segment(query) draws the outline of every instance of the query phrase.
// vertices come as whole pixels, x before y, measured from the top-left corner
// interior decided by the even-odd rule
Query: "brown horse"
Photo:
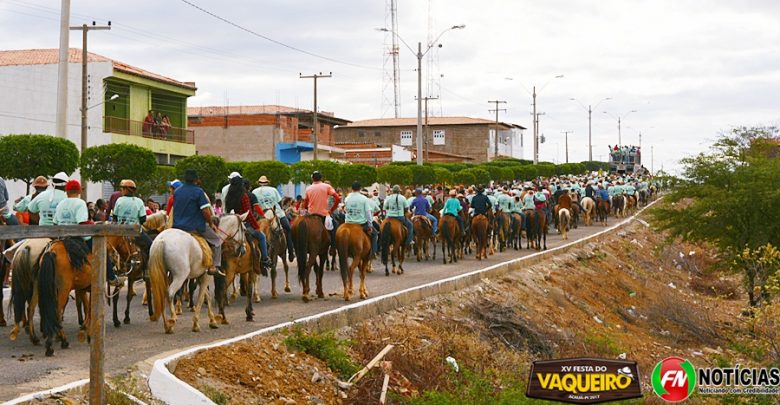
[[[12,280],[11,301],[14,311],[14,326],[10,334],[10,340],[15,341],[21,328],[25,328],[33,344],[37,345],[41,343],[35,332],[33,320],[35,309],[38,305],[38,285],[39,259],[51,240],[46,238],[28,239],[18,247],[14,254],[11,266],[14,270]]]
[[[432,225],[426,217],[419,215],[417,215],[412,218],[412,222],[414,227],[414,236],[415,244],[413,249],[417,257],[418,262],[422,261],[423,257],[427,260],[431,259],[431,255],[429,253],[429,242],[433,242]],[[435,244],[434,242],[433,256],[433,260],[435,260]]]
[[[513,239],[513,235],[511,227],[512,221],[511,215],[504,211],[500,211],[497,215],[496,228],[494,231],[494,236],[496,236],[498,240],[499,251],[502,252],[506,249],[511,245],[510,241]]]
[[[488,253],[488,236],[489,221],[487,216],[481,214],[476,216],[472,219],[471,230],[471,234],[476,245],[476,256],[477,260],[487,259]]]
[[[276,268],[278,260],[281,260],[285,274],[285,281],[284,292],[291,292],[289,281],[289,265],[285,253],[287,248],[286,236],[281,224],[275,214],[274,210],[270,209],[265,211],[265,220],[260,220],[262,230],[264,221],[268,223],[268,228],[266,232],[268,247],[268,253],[271,260],[271,293],[272,299],[278,298],[276,286],[277,269]]]
[[[107,244],[107,253],[110,257],[117,270],[116,273],[121,276],[127,276],[127,285],[128,289],[126,299],[126,307],[123,321],[125,325],[130,323],[129,309],[132,299],[136,294],[134,291],[134,283],[139,280],[143,279],[144,268],[146,265],[140,250],[131,239],[126,237],[113,236],[106,238]],[[113,309],[113,322],[115,327],[120,327],[121,323],[118,317],[118,307],[119,293],[122,287],[115,287],[112,297]],[[148,297],[151,293],[151,286],[147,279],[145,285],[145,293]],[[148,312],[150,316],[154,313],[152,305],[148,305]]]
[[[370,263],[371,249],[371,241],[369,237],[365,232],[362,224],[352,224],[347,223],[340,225],[336,233],[336,245],[338,252],[340,269],[344,290],[343,296],[345,301],[349,301],[353,293],[353,278],[355,269],[358,268],[360,272],[360,286],[359,291],[361,299],[367,299],[368,293],[365,284],[365,277]],[[348,265],[348,258],[352,258],[352,262]]]
[[[572,199],[568,192],[565,192],[558,197],[557,205],[556,203],[553,214],[554,218],[554,223],[555,227],[559,229],[559,216],[558,214],[560,209],[567,209],[571,216],[572,203]]]
[[[597,213],[599,222],[604,226],[608,226],[608,218],[610,211],[610,201],[607,199],[599,199],[597,202]]]
[[[406,248],[404,243],[407,236],[407,228],[399,219],[387,217],[380,226],[380,238],[382,262],[385,267],[386,276],[390,275],[387,264],[389,255],[392,262],[392,270],[393,274],[403,274],[403,264]],[[396,268],[396,259],[398,263]]]
[[[322,286],[322,281],[325,263],[328,258],[328,252],[330,245],[330,235],[324,225],[324,218],[313,214],[309,214],[304,216],[298,216],[291,225],[295,251],[297,259],[298,271],[298,278],[303,288],[302,298],[304,302],[308,302],[310,299],[309,295],[310,291],[310,275],[313,268],[316,276],[316,293],[318,298],[324,298],[324,294]],[[316,261],[319,257],[319,263]]]
[[[245,309],[246,319],[247,323],[253,321],[254,313],[252,305],[253,301],[253,293],[256,287],[255,282],[255,260],[259,260],[259,257],[255,258],[251,252],[253,247],[248,238],[246,233],[242,230],[236,235],[225,240],[222,246],[222,268],[225,276],[215,276],[214,280],[215,284],[215,300],[217,304],[221,324],[229,324],[224,311],[227,300],[227,286],[233,284],[237,275],[243,279],[245,284],[247,303]]]
[[[547,218],[544,212],[540,209],[536,209],[534,210],[527,210],[526,214],[529,218],[527,233],[527,248],[531,249],[532,247],[538,251],[542,249],[542,240],[544,243],[544,250],[547,249],[546,243],[547,229]]]
[[[76,294],[85,305],[85,319],[79,333],[79,340],[83,341],[86,335],[91,316],[90,311],[90,297],[86,294],[91,285],[93,255],[88,250],[83,240],[68,238],[51,242],[41,257],[38,285],[41,331],[45,340],[46,356],[52,356],[54,352],[52,339],[57,335],[61,341],[61,348],[66,349],[69,345],[62,326],[63,312],[69,298],[70,291],[75,290]]]
[[[460,249],[460,240],[461,242],[459,226],[456,218],[451,215],[443,215],[439,223],[440,235],[442,246],[442,251],[443,263],[446,264],[449,256],[449,263],[457,262]]]
[[[521,240],[524,223],[523,217],[519,213],[515,212],[511,214],[511,221],[509,221],[508,225],[511,225],[508,241],[511,242],[507,247],[512,246],[516,250],[522,249],[522,240]]]

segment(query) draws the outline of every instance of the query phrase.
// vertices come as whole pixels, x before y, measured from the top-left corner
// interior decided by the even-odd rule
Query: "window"
[[[412,144],[412,131],[401,131],[400,134],[400,144],[403,146],[411,146]]]
[[[445,143],[445,131],[443,130],[433,130],[432,135],[433,141],[433,145],[444,145]]]

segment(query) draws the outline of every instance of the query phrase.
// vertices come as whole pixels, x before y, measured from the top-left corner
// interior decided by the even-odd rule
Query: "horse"
[[[558,209],[558,216],[559,232],[562,236],[563,241],[568,239],[568,230],[571,220],[571,214],[569,209],[563,208]]]
[[[206,297],[208,284],[212,277],[207,272],[207,266],[203,263],[204,252],[200,244],[195,237],[184,231],[173,228],[162,232],[156,237],[151,246],[149,264],[149,270],[154,312],[150,319],[153,323],[162,316],[164,329],[167,334],[172,334],[177,317],[173,304],[174,297],[187,280],[196,279],[198,283],[199,292],[193,315],[193,332],[200,332],[199,316],[201,305],[206,301],[210,328],[214,329],[218,327],[212,308],[211,300]],[[220,221],[219,232],[230,237],[235,238],[244,231],[243,222],[248,214],[248,212],[240,216],[234,215],[225,217]],[[171,279],[169,283],[169,274]],[[169,320],[166,315],[170,316]]]
[[[562,209],[567,209],[569,212],[569,217],[571,217],[572,202],[572,198],[568,192],[564,192],[564,193],[560,195],[554,209],[555,226],[559,231],[560,234],[559,217],[558,212]]]
[[[129,308],[132,300],[135,295],[134,288],[135,282],[144,278],[144,269],[145,263],[139,247],[135,245],[130,238],[117,236],[111,236],[106,238],[107,246],[107,253],[116,267],[118,275],[126,275],[128,289],[126,299],[126,307],[123,320],[124,324],[130,324]],[[119,293],[122,287],[115,287],[112,297],[113,305],[113,323],[115,327],[122,327],[118,317],[118,307]],[[145,282],[145,293],[148,297],[151,293],[151,289],[148,278],[144,280]],[[152,305],[148,305],[148,310],[150,317],[153,313]]]
[[[335,236],[337,231],[340,226],[345,220],[344,214],[337,211],[331,215],[333,229],[329,231],[330,245],[328,252],[328,257],[325,263],[325,271],[337,271],[337,251],[335,241]]]
[[[65,238],[50,242],[41,256],[39,265],[38,284],[38,292],[41,330],[45,343],[45,354],[48,358],[54,354],[52,339],[56,336],[60,339],[62,349],[68,348],[69,344],[62,326],[63,313],[69,299],[70,291],[75,290],[77,296],[85,305],[85,318],[79,332],[79,341],[84,341],[91,318],[90,305],[90,298],[87,294],[91,284],[94,257],[80,238]],[[93,297],[98,300],[102,297]]]
[[[439,223],[441,244],[442,244],[442,250],[443,264],[447,264],[447,260],[449,256],[449,263],[458,262],[458,254],[460,250],[460,232],[457,220],[453,215],[442,215]]]
[[[648,192],[646,189],[642,189],[638,191],[639,197],[639,206],[643,207],[647,205],[648,201]]]
[[[623,195],[616,195],[612,197],[612,208],[614,212],[615,217],[620,218],[625,216],[625,212],[626,200]]]
[[[636,209],[638,198],[637,200],[636,192],[635,194],[627,195],[626,194],[625,199],[626,205],[625,212],[632,212]]]
[[[262,222],[269,222],[268,231],[266,232],[269,256],[271,260],[271,293],[272,299],[278,298],[276,286],[277,268],[277,261],[281,259],[285,274],[285,284],[284,291],[289,293],[291,290],[289,283],[289,267],[285,253],[287,250],[286,236],[273,208],[265,211],[265,220],[260,220],[262,227]]]
[[[255,259],[251,253],[252,247],[245,230],[241,228],[239,232],[227,238],[223,243],[222,256],[222,269],[226,276],[215,276],[215,300],[217,304],[221,324],[228,324],[224,309],[227,299],[227,286],[233,284],[236,276],[245,277],[245,283],[247,302],[245,309],[246,321],[251,322],[254,316],[252,296],[255,288],[255,268],[253,260],[259,260],[259,257]],[[233,214],[221,218],[220,223],[227,226],[234,218],[239,219],[239,215]]]
[[[407,229],[401,220],[387,217],[380,226],[380,243],[382,263],[384,264],[386,276],[390,275],[387,264],[389,255],[392,262],[392,270],[393,274],[404,274],[403,263],[406,249],[405,242],[407,235]],[[396,268],[396,259],[398,263]]]
[[[459,214],[461,217],[464,228],[463,233],[461,237],[461,242],[459,254],[461,259],[466,255],[471,253],[471,221],[469,215],[468,209],[460,210]]]
[[[415,244],[413,249],[419,263],[423,258],[424,255],[425,261],[429,260],[431,256],[429,253],[429,242],[433,241],[432,229],[432,225],[426,217],[421,215],[416,215],[412,217],[412,221],[414,228],[414,236]],[[435,260],[435,244],[434,242],[433,256],[433,260]]]
[[[522,249],[522,241],[521,239],[524,222],[523,218],[520,214],[515,212],[511,214],[511,220],[512,224],[509,234],[509,241],[511,241],[511,246],[516,250]]]
[[[531,249],[532,247],[538,251],[542,250],[542,240],[544,243],[544,250],[547,250],[546,242],[547,230],[547,220],[546,213],[541,209],[535,209],[527,214],[529,218],[529,225],[527,231],[527,240],[528,238],[527,248]]]
[[[365,232],[362,224],[352,224],[346,223],[341,225],[336,233],[336,243],[339,259],[339,265],[344,289],[343,296],[345,301],[349,301],[353,293],[353,278],[355,269],[358,268],[360,272],[360,286],[359,291],[361,299],[366,299],[368,295],[365,283],[365,277],[370,263],[371,249],[371,239]],[[352,262],[348,265],[348,258],[352,258]]]
[[[490,256],[491,255],[495,254],[495,246],[497,243],[497,231],[498,227],[496,223],[496,217],[493,209],[488,211],[486,216],[488,220],[487,237],[487,244]]]
[[[610,201],[607,199],[597,199],[597,213],[599,222],[601,222],[603,226],[607,226],[608,218],[610,211]]]
[[[499,211],[496,215],[496,226],[493,230],[493,237],[498,240],[498,251],[502,252],[510,246],[510,242],[512,239],[512,215],[504,211]]]
[[[318,298],[324,298],[324,293],[322,287],[322,280],[325,262],[328,260],[328,252],[330,245],[330,232],[325,228],[323,218],[313,214],[296,217],[292,225],[292,233],[298,269],[298,279],[303,288],[302,298],[304,302],[309,302],[310,284],[310,276],[312,268],[314,268],[316,277],[316,293]],[[319,257],[319,263],[316,262]]]
[[[476,245],[476,256],[477,260],[487,259],[488,253],[488,231],[489,223],[487,216],[480,214],[472,218],[471,233]]]
[[[33,320],[34,313],[38,303],[38,285],[39,259],[51,240],[46,238],[27,239],[15,251],[11,265],[14,270],[11,282],[11,299],[9,303],[13,305],[14,319],[14,326],[10,334],[10,340],[15,341],[21,328],[25,328],[33,345],[39,345],[40,341],[35,332]]]
[[[9,265],[10,265],[4,257],[0,257],[0,284],[4,284],[6,281],[6,277],[9,273],[10,269]],[[0,251],[3,251],[9,247],[13,246],[14,242],[13,240],[0,240]],[[4,313],[0,307],[0,326],[5,327],[7,324]],[[0,306],[1,308],[4,297],[2,285],[0,285]],[[0,215],[0,226],[4,226],[7,225],[5,217],[6,216]]]
[[[577,229],[579,224],[580,214],[582,210],[580,203],[580,196],[578,192],[572,191],[570,194],[572,203],[571,210],[571,228]]]
[[[590,197],[584,197],[580,203],[582,210],[584,214],[584,224],[589,227],[592,223],[593,216],[595,208],[595,204],[594,200]]]

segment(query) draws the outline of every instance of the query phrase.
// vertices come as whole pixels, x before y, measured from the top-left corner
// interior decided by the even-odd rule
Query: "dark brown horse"
[[[508,241],[511,242],[507,245],[512,247],[516,250],[522,249],[522,231],[524,228],[524,221],[522,216],[519,213],[515,212],[511,214],[511,219],[510,223],[511,227],[509,234]]]
[[[116,267],[116,273],[121,276],[127,276],[127,285],[128,289],[126,299],[126,307],[123,321],[125,325],[130,323],[129,309],[132,299],[136,294],[134,291],[134,283],[139,280],[143,280],[143,274],[145,263],[139,247],[135,245],[131,239],[124,237],[113,236],[107,238],[107,253]],[[115,287],[112,294],[113,314],[113,322],[115,327],[120,327],[121,323],[118,317],[118,307],[119,293],[122,287]],[[148,297],[152,292],[148,278],[145,283],[145,293]],[[148,305],[148,312],[150,316],[154,314],[152,305]]]
[[[259,221],[263,230],[263,221],[268,221],[268,228],[266,233],[269,253],[271,260],[271,297],[274,299],[278,297],[276,286],[277,271],[276,266],[278,261],[282,262],[283,267],[285,274],[285,283],[284,292],[291,292],[289,281],[289,267],[286,254],[286,236],[274,211],[270,209],[266,211],[266,219]],[[257,290],[259,290],[259,282],[257,286]]]
[[[404,274],[403,264],[406,247],[404,243],[407,237],[407,228],[399,219],[387,217],[380,226],[380,245],[382,261],[385,267],[386,276],[390,275],[387,264],[389,255],[392,262],[392,270],[393,274]],[[398,263],[396,266],[396,259]]]
[[[476,256],[477,260],[487,259],[488,253],[488,236],[489,221],[487,216],[481,214],[476,216],[472,219],[471,230],[471,234],[476,245]]]
[[[527,240],[528,238],[527,248],[531,249],[532,247],[538,251],[542,249],[542,241],[544,250],[547,250],[546,242],[547,230],[547,218],[543,210],[539,209],[532,210],[525,211],[529,218],[527,233]]]
[[[345,301],[349,301],[353,293],[353,278],[355,269],[358,268],[360,272],[360,286],[359,291],[361,299],[366,299],[368,295],[365,283],[365,277],[370,264],[371,248],[371,241],[369,237],[363,229],[363,225],[359,224],[349,224],[345,223],[340,226],[336,233],[336,245],[338,252],[340,269],[344,290],[343,296]],[[352,262],[348,265],[348,258],[352,258]]]
[[[494,238],[497,238],[497,243],[499,247],[499,251],[502,252],[510,246],[513,238],[513,229],[511,229],[512,221],[510,213],[501,210],[496,216],[496,228],[494,228]]]
[[[310,301],[310,275],[313,268],[316,276],[316,293],[318,298],[324,298],[324,294],[322,286],[322,281],[325,263],[328,259],[328,252],[330,245],[330,236],[324,225],[324,218],[313,214],[296,217],[291,226],[294,245],[298,268],[298,278],[303,288],[302,298],[304,302]]]
[[[442,246],[442,251],[443,263],[446,264],[449,257],[449,263],[457,262],[460,249],[460,240],[461,242],[459,226],[456,218],[451,215],[443,215],[439,223],[440,235]]]
[[[603,226],[607,226],[608,218],[610,211],[610,201],[607,199],[597,199],[597,205],[596,209],[598,217],[598,221],[601,222]]]
[[[431,259],[431,255],[429,253],[429,243],[434,242],[433,257],[435,261],[435,242],[433,240],[432,229],[432,225],[426,217],[420,215],[416,215],[412,219],[414,230],[414,238],[415,242],[414,249],[418,262],[422,261],[423,257],[427,260]]]
[[[59,336],[62,349],[69,347],[62,325],[63,312],[69,298],[70,291],[75,290],[76,294],[85,305],[85,319],[79,333],[79,340],[83,342],[87,332],[87,327],[90,323],[90,298],[87,293],[91,285],[92,264],[93,256],[82,240],[74,239],[53,240],[41,257],[38,284],[41,331],[45,340],[46,356],[54,355],[53,342],[54,337]]]

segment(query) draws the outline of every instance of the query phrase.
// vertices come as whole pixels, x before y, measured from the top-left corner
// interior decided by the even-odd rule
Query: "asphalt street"
[[[283,293],[283,270],[279,265],[281,276],[277,279],[278,299],[270,299],[270,278],[260,278],[262,302],[254,305],[255,322],[244,321],[245,298],[241,297],[226,310],[229,325],[220,325],[219,329],[209,329],[205,306],[201,312],[201,333],[191,332],[192,314],[186,310],[179,318],[173,335],[165,335],[161,321],[154,323],[149,321],[146,307],[141,304],[140,294],[133,301],[130,312],[131,324],[115,328],[111,321],[111,308],[106,308],[107,331],[106,336],[106,371],[114,374],[138,362],[160,354],[239,335],[276,324],[336,308],[345,304],[341,296],[342,288],[340,276],[337,272],[326,272],[324,279],[325,298],[306,303],[301,301],[301,289],[297,281],[295,267],[290,267],[291,293]],[[69,349],[60,349],[56,343],[54,357],[45,358],[43,346],[33,346],[26,334],[21,333],[15,342],[8,339],[11,327],[0,328],[0,369],[3,377],[0,381],[0,400],[9,400],[23,394],[50,388],[88,377],[89,371],[89,345],[77,341],[78,327],[75,307],[71,302],[66,309],[64,328],[71,344]],[[524,249],[520,251],[510,250],[490,256],[487,260],[479,261],[472,255],[455,264],[441,264],[441,244],[438,244],[437,261],[418,262],[414,257],[407,259],[404,274],[385,276],[383,267],[378,260],[374,262],[374,272],[366,276],[369,296],[374,297],[482,268],[501,262],[528,255],[536,251]],[[569,235],[570,242],[601,231],[604,227],[595,225],[572,230]],[[564,244],[560,236],[552,229],[547,244],[549,249]],[[120,320],[125,307],[125,289],[120,299]],[[355,293],[358,289],[359,278],[356,273],[354,281]],[[143,283],[137,283],[136,292],[143,290]],[[612,217],[609,222],[616,223]],[[36,328],[39,323],[36,316]]]

